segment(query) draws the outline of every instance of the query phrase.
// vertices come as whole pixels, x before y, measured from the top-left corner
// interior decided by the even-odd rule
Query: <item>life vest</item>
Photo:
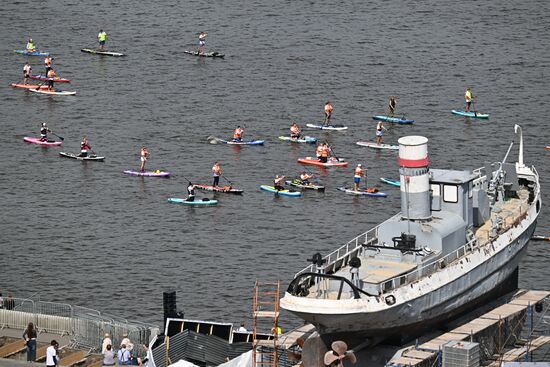
[[[240,128],[236,128],[234,132],[233,137],[235,139],[240,139],[242,135],[243,131],[244,130]]]
[[[33,43],[32,42],[28,42],[26,48],[28,50],[34,50],[35,48]]]
[[[467,90],[465,93],[465,98],[466,102],[471,102],[472,98],[472,94],[470,90]]]
[[[330,114],[333,110],[333,106],[330,104],[326,104],[324,107],[324,109],[325,113]]]
[[[103,41],[102,42],[106,40],[106,33],[104,32],[100,32],[98,35],[98,36],[99,41]]]

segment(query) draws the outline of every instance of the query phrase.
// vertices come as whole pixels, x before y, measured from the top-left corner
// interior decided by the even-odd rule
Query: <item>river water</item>
[[[526,164],[535,164],[541,176],[543,194],[550,190],[548,114],[550,95],[550,1],[479,1],[365,2],[234,0],[207,2],[72,1],[6,1],[0,10],[2,85],[2,130],[0,137],[1,248],[0,267],[0,292],[86,306],[131,319],[162,323],[162,290],[177,289],[179,306],[188,318],[250,323],[252,294],[255,280],[281,280],[284,289],[315,251],[325,254],[399,211],[399,189],[378,184],[378,177],[398,177],[395,152],[378,152],[354,145],[357,140],[374,140],[375,123],[370,116],[384,112],[388,95],[397,95],[397,110],[418,121],[412,126],[393,126],[384,139],[391,144],[404,135],[428,136],[432,168],[472,169],[503,158],[517,122],[524,127]],[[321,121],[326,100],[334,104],[333,122],[349,125],[348,132],[305,132],[332,143],[336,153],[353,163],[347,169],[315,170],[327,188],[325,193],[308,192],[301,198],[275,197],[258,189],[260,184],[270,183],[275,174],[297,175],[302,169],[295,159],[315,153],[311,145],[294,146],[276,139],[287,132],[292,118],[301,125]],[[59,87],[79,92],[75,97],[51,97],[10,89],[7,84],[20,80],[26,58],[11,52],[24,47],[31,36],[39,49],[53,52],[55,71],[73,82]],[[218,207],[192,208],[168,204],[166,198],[185,195],[186,177],[196,182],[211,182],[210,167],[218,159],[226,177],[245,192],[243,196],[217,195]],[[65,140],[60,150],[76,152],[81,136],[87,135],[94,151],[107,157],[105,163],[85,163],[59,158],[57,148],[46,149],[21,142],[23,137],[36,134],[42,121]],[[538,289],[549,289],[548,243],[532,242],[520,270],[520,286]],[[344,183],[351,185],[354,165],[360,162],[369,169],[369,184],[390,193],[387,198],[356,198],[335,190]],[[206,136],[229,137],[237,124],[245,127],[245,138],[268,140],[264,147],[235,147],[207,144]],[[139,168],[139,147],[146,144],[151,154],[146,168],[173,171],[172,179],[127,177],[121,171]],[[450,114],[452,108],[463,108],[463,92],[470,85],[473,89],[476,109],[491,114],[490,120],[467,120]],[[80,48],[94,46],[100,27],[107,31],[110,48],[128,53],[126,58],[110,58],[81,53]],[[208,48],[227,54],[225,59],[204,59],[182,54],[183,49],[196,47],[197,31],[208,31]],[[549,208],[542,208],[537,233],[550,236]],[[284,328],[300,322],[287,313],[281,319]],[[34,71],[42,71],[42,58],[29,58]],[[510,160],[517,158],[517,149],[512,150]]]

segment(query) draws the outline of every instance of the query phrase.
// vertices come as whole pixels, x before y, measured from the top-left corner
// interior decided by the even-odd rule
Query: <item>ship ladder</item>
[[[279,324],[278,326],[279,316],[280,281],[272,282],[261,282],[256,280],[254,289],[253,304],[253,344],[252,367],[277,367],[277,351]],[[271,334],[268,339],[265,339],[265,334]],[[264,338],[258,338],[263,331]]]

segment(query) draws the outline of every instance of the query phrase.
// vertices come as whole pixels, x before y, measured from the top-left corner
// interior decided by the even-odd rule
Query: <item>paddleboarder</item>
[[[359,191],[359,188],[361,177],[365,176],[365,184],[366,186],[367,178],[366,173],[366,169],[363,169],[361,164],[357,164],[357,165],[354,171],[354,191]]]
[[[392,117],[394,116],[396,105],[396,97],[394,96],[390,96],[389,99],[389,103],[388,105],[391,118]]]
[[[471,87],[468,87],[466,91],[464,96],[466,103],[466,112],[468,112],[470,111],[470,107],[473,100],[473,95],[471,91]]]
[[[29,52],[35,52],[36,50],[32,39],[31,37],[28,41],[28,42],[26,46],[26,51]]]
[[[88,150],[92,149],[91,148],[88,141],[87,136],[84,136],[80,144],[80,152],[79,157],[87,157],[88,155]]]
[[[376,129],[376,142],[378,145],[382,144],[383,134],[384,131],[388,131],[387,130],[383,125],[382,121],[378,121]]]
[[[311,184],[309,180],[314,176],[304,171],[300,175],[301,184],[304,185],[309,185]]]
[[[53,132],[47,127],[47,123],[46,122],[42,122],[40,130],[40,141],[44,141],[42,142],[48,141],[48,140],[47,136],[48,132]]]
[[[194,201],[195,199],[195,185],[193,185],[189,180],[189,183],[187,187],[188,199],[187,197],[186,201]]]
[[[325,143],[321,145],[319,161],[323,163],[327,163],[330,155],[331,150],[328,144],[329,143]]]
[[[98,34],[98,37],[99,49],[102,50],[104,49],[104,44],[105,46],[107,34],[101,28]]]
[[[29,79],[32,72],[32,69],[28,62],[26,62],[23,68],[24,79],[23,80],[23,84],[27,84],[28,80]]]
[[[49,56],[46,56],[44,59],[44,64],[46,72],[46,74],[48,73],[51,68],[52,70],[52,64],[53,58]]]
[[[221,168],[219,164],[220,163],[216,161],[213,166],[212,168],[213,176],[213,185],[211,185],[215,187],[219,186],[219,179],[222,173]]]
[[[292,122],[291,126],[290,127],[290,137],[293,139],[299,139],[301,131],[296,122]]]
[[[48,86],[48,90],[50,90],[50,91],[54,90],[54,78],[58,76],[57,75],[53,69],[51,67],[47,73],[47,75],[48,81],[47,79]],[[39,89],[39,88],[40,87],[36,88]]]
[[[144,173],[144,169],[146,161],[150,154],[145,146],[142,146],[140,150],[140,171]]]
[[[197,51],[199,55],[202,55],[204,52],[204,48],[206,44],[206,39],[207,33],[201,31],[198,36],[198,45],[199,43],[198,51]]]
[[[333,106],[330,101],[327,101],[324,106],[324,115],[325,113],[324,121],[324,126],[326,126],[330,125],[330,121],[332,112],[333,110]]]
[[[234,142],[241,142],[242,140],[242,134],[244,133],[244,129],[239,126],[236,126],[238,127],[234,130],[233,139]]]
[[[283,175],[276,175],[274,179],[274,187],[276,191],[280,191],[285,189],[284,188],[282,185],[283,179],[286,177]]]

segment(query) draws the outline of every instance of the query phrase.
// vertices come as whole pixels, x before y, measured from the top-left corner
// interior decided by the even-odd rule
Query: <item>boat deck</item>
[[[489,219],[475,231],[475,235],[481,245],[485,244],[491,240],[491,228],[499,216],[502,221],[503,230],[509,228],[520,219],[523,214],[526,213],[529,207],[528,201],[529,195],[529,191],[526,189],[519,189],[517,192],[519,198],[513,198],[501,203],[494,208]]]
[[[402,274],[408,273],[417,267],[417,263],[406,263],[399,261],[386,261],[365,257],[360,257],[363,263],[367,264],[366,269],[360,269],[359,277],[364,283],[379,284]]]

